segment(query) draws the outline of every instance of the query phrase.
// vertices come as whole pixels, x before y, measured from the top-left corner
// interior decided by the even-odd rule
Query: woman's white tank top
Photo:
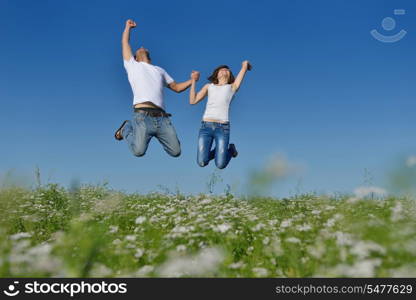
[[[208,99],[206,105],[205,111],[202,119],[208,119],[217,120],[223,122],[229,122],[229,107],[235,93],[232,89],[232,85],[230,84],[220,85],[216,85],[211,83],[208,88]]]

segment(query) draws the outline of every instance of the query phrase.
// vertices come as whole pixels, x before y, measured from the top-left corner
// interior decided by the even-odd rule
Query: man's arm
[[[178,93],[179,93],[185,90],[191,85],[192,81],[191,79],[180,83],[174,82],[170,83],[168,86],[170,89]]]
[[[247,60],[242,62],[242,67],[233,84],[232,83],[232,88],[235,93],[239,88],[245,75],[248,70],[251,70],[251,66],[249,62]]]
[[[192,83],[192,79],[190,79],[188,80],[180,83],[174,82],[170,83],[168,86],[170,89],[178,93],[185,91],[188,87],[190,87]],[[195,77],[197,81],[199,78],[199,72],[195,71],[191,71],[193,72],[191,73],[196,75],[190,75]]]
[[[128,60],[133,56],[130,44],[129,45],[130,32],[131,28],[132,28],[136,27],[136,23],[132,20],[131,21],[130,19],[126,21],[126,25],[122,35],[122,52],[123,58],[124,60]]]

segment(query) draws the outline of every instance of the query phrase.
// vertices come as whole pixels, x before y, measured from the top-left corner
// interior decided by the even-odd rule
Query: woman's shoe
[[[234,158],[238,156],[238,152],[234,144],[230,143],[232,144],[229,144],[229,148],[232,152],[232,157]]]

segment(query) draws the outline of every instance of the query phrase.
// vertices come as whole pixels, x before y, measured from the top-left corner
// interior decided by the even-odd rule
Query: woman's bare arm
[[[209,84],[205,84],[203,88],[197,93],[196,92],[196,80],[194,79],[192,79],[192,84],[191,84],[189,101],[191,105],[197,104],[199,102],[205,98],[207,94]]]
[[[232,88],[235,93],[239,88],[247,71],[251,70],[251,66],[249,62],[247,60],[242,62],[242,67],[233,84],[232,83]]]

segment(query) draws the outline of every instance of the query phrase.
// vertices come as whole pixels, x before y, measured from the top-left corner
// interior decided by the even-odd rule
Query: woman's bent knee
[[[216,161],[215,164],[216,162],[216,167],[219,169],[224,169],[227,165],[228,164],[224,161]]]
[[[208,161],[200,160],[197,161],[197,162],[200,167],[204,167],[208,165]]]

